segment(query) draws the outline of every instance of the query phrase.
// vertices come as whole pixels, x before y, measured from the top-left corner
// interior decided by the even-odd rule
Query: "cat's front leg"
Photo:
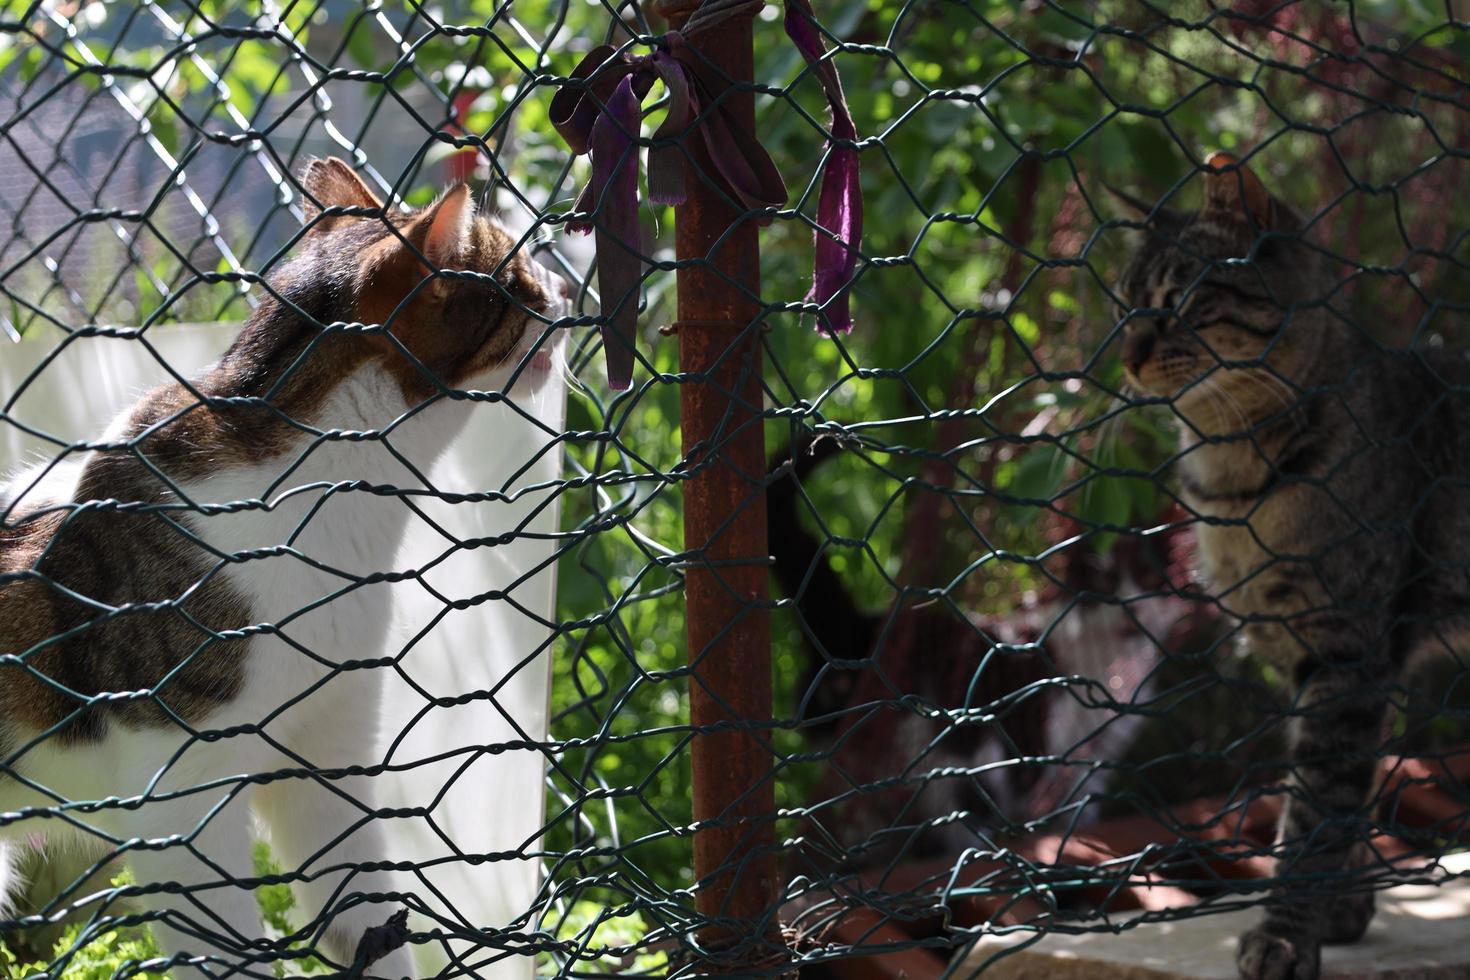
[[[0,831],[0,836],[23,834],[35,826],[46,826],[49,846],[66,848],[72,835],[85,835],[88,848],[121,854],[140,892],[126,904],[151,916],[150,928],[162,954],[198,965],[157,970],[181,980],[198,972],[219,977],[239,970],[240,962],[272,958],[275,946],[264,937],[254,892],[240,884],[253,878],[249,780],[237,774],[267,771],[267,750],[250,738],[193,739],[158,729],[129,729],[117,724],[104,739],[69,744],[56,737],[39,742],[27,755],[25,776],[37,786],[27,790],[24,783],[0,784],[0,810],[55,807],[68,801],[102,801],[93,808],[72,809],[77,825],[71,828],[59,821],[23,821]],[[107,914],[121,914],[110,900],[102,907]]]
[[[1327,906],[1323,942],[1328,945],[1349,944],[1361,939],[1371,922],[1376,910],[1375,892],[1368,881],[1357,883],[1358,887],[1344,888]],[[1348,869],[1367,868],[1374,859],[1374,853],[1367,841],[1360,841],[1353,849],[1347,865]]]
[[[163,954],[197,962],[199,971],[207,976],[234,971],[243,960],[272,955],[269,942],[263,941],[259,907],[253,892],[235,883],[253,877],[249,813],[244,796],[233,794],[223,801],[208,792],[153,803],[115,815],[112,822],[121,834],[134,840],[125,857],[139,887],[156,889],[137,901],[156,915],[150,927]],[[177,965],[168,971],[173,976],[189,975]]]
[[[1307,674],[1296,701],[1291,736],[1291,774],[1278,837],[1277,883],[1267,903],[1263,923],[1241,936],[1237,952],[1238,971],[1248,980],[1314,980],[1320,973],[1320,948],[1325,942],[1350,941],[1362,935],[1372,914],[1372,903],[1348,890],[1347,873],[1362,860],[1361,844],[1370,827],[1368,801],[1375,784],[1386,706],[1387,672],[1360,664],[1345,666],[1318,663]]]
[[[338,778],[314,777],[278,782],[262,788],[256,808],[266,825],[273,853],[287,871],[303,876],[292,884],[318,937],[318,950],[336,964],[349,968],[357,958],[365,936],[380,936],[389,920],[404,907],[401,902],[390,897],[401,884],[392,871],[362,867],[391,861],[391,849],[381,822],[372,816],[374,794],[370,779],[360,776]],[[396,980],[416,976],[411,945],[401,944],[387,949],[369,965],[362,976]]]
[[[280,736],[303,771],[301,777],[262,785],[254,803],[275,856],[287,871],[302,876],[292,884],[306,915],[312,917],[317,947],[322,954],[342,967],[354,964],[365,935],[377,940],[385,934],[384,925],[405,906],[391,895],[404,884],[397,874],[378,866],[396,859],[383,820],[377,817],[381,777],[342,774],[349,767],[368,766],[377,761],[378,707],[381,700],[382,671],[361,670],[339,674],[284,718]],[[416,975],[410,945],[388,949],[367,968],[365,976],[397,979]]]

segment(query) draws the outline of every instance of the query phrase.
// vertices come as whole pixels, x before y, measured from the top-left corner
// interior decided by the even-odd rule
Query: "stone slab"
[[[1261,918],[1258,908],[1210,915],[1173,922],[1144,924],[1117,934],[1050,935],[1035,944],[991,963],[983,972],[986,980],[1235,980],[1235,938]],[[1447,881],[1439,885],[1404,885],[1379,893],[1377,914],[1362,942],[1348,946],[1327,947],[1324,951],[1322,980],[1470,980],[1470,852],[1447,856],[1441,863]],[[968,977],[999,952],[1035,937],[1032,933],[984,938],[967,956],[953,976]]]

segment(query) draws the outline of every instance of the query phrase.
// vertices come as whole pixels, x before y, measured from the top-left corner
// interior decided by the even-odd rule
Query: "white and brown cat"
[[[449,445],[476,403],[465,390],[506,391],[512,399],[546,381],[557,345],[551,324],[566,312],[565,283],[515,250],[515,239],[476,212],[472,193],[462,184],[414,214],[390,212],[342,160],[309,163],[301,181],[312,206],[296,255],[268,277],[267,295],[221,360],[192,381],[162,386],[128,409],[80,460],[24,473],[0,492],[0,864],[7,837],[88,834],[124,856],[141,886],[176,885],[145,897],[156,937],[168,954],[232,958],[265,949],[254,893],[231,882],[252,877],[252,810],[315,919],[312,944],[338,965],[351,965],[362,937],[402,906],[385,871],[371,865],[393,859],[371,802],[371,766],[381,680],[394,666],[383,658],[395,557],[425,485],[421,470]],[[373,976],[412,976],[410,949],[399,947],[371,966]]]

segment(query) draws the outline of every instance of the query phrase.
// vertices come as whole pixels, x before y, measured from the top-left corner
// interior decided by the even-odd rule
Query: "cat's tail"
[[[828,553],[829,543],[809,531],[801,512],[814,510],[802,486],[823,463],[843,452],[841,444],[835,438],[814,438],[810,432],[800,431],[788,451],[778,452],[773,458],[766,492],[769,546],[773,558],[772,571],[779,592],[792,600],[807,647],[814,653],[804,686],[807,718],[840,708],[854,673],[839,662],[860,660],[868,656],[877,634],[878,617],[863,612],[831,564]],[[836,670],[822,670],[826,665],[836,665]]]

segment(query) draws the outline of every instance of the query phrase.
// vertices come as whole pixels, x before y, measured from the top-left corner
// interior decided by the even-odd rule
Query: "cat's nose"
[[[1154,330],[1146,328],[1132,330],[1125,334],[1122,355],[1125,366],[1131,371],[1136,373],[1141,366],[1148,360],[1153,351],[1157,336]]]

